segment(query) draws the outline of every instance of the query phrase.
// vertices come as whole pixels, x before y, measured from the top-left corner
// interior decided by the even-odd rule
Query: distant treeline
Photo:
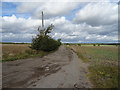
[[[120,43],[61,43],[64,45],[120,45]],[[23,43],[25,42],[20,43],[8,42],[0,42],[0,44],[32,44],[30,43]]]
[[[93,46],[99,45],[97,46],[102,45],[120,45],[120,43],[62,43],[65,45],[95,45]]]
[[[32,44],[30,43],[22,43],[24,42],[20,43],[9,42],[0,42],[0,44]]]

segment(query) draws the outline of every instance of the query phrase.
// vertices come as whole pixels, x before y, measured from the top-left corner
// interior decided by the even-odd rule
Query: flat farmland
[[[30,49],[31,48],[27,47],[31,45],[23,44],[2,44],[3,55],[4,54],[15,54],[13,55],[17,54],[25,52],[25,51]]]
[[[29,46],[31,45],[29,44],[1,44],[1,47],[2,51],[1,49],[2,53],[2,60],[5,61],[10,61],[20,59],[26,58],[34,56],[43,56],[47,53],[42,51],[36,52],[38,51],[32,50]]]
[[[89,72],[88,76],[93,84],[95,88],[113,88],[118,87],[118,79],[119,81],[118,74],[118,47],[114,46],[83,46],[73,45],[69,45],[68,47],[75,51],[80,59],[84,61],[83,62],[87,63],[89,66]]]

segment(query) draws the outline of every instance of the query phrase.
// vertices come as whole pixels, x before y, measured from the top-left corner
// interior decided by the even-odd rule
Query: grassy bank
[[[118,47],[114,46],[82,46],[82,47],[74,45],[70,45],[69,47],[73,49],[78,55],[80,59],[84,61],[82,62],[89,63],[89,68],[90,74],[88,75],[95,88],[117,88],[118,86]]]
[[[1,45],[2,49],[1,47],[2,51],[1,49],[2,53],[2,61],[1,59],[2,62],[7,61],[11,61],[19,59],[22,59],[30,57],[40,56],[41,57],[48,54],[48,52],[38,51],[40,52],[30,49],[29,46],[31,45],[27,44],[3,44]]]

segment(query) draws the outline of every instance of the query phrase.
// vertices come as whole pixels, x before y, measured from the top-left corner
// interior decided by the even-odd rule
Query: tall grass
[[[118,86],[118,79],[119,81],[118,74],[118,47],[114,46],[94,46],[96,47],[92,46],[85,46],[79,47],[81,46],[70,45],[69,47],[73,49],[78,55],[80,59],[84,61],[82,62],[89,63],[89,68],[90,74],[88,75],[95,88],[117,88]]]
[[[40,56],[41,57],[47,54],[47,52],[39,51],[40,52],[31,49],[31,48],[28,47],[31,45],[25,44],[2,44],[2,59],[3,63],[5,61],[11,61],[19,59],[28,58],[29,57]]]

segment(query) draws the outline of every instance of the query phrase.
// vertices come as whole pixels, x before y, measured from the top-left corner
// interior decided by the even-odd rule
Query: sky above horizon
[[[46,27],[51,24],[55,25],[54,29],[50,35],[52,38],[57,39],[61,38],[62,42],[67,43],[92,43],[90,42],[97,43],[111,43],[118,42],[118,3],[111,0],[107,0],[107,2],[70,2],[70,0],[66,0],[66,2],[49,2],[49,0],[46,2],[2,2],[2,12],[0,15],[0,20],[2,21],[2,25],[0,24],[1,29],[0,33],[2,33],[2,41],[5,42],[31,42],[32,38],[39,32],[37,30],[38,26],[41,26],[41,12],[44,11],[44,21],[45,27]]]

